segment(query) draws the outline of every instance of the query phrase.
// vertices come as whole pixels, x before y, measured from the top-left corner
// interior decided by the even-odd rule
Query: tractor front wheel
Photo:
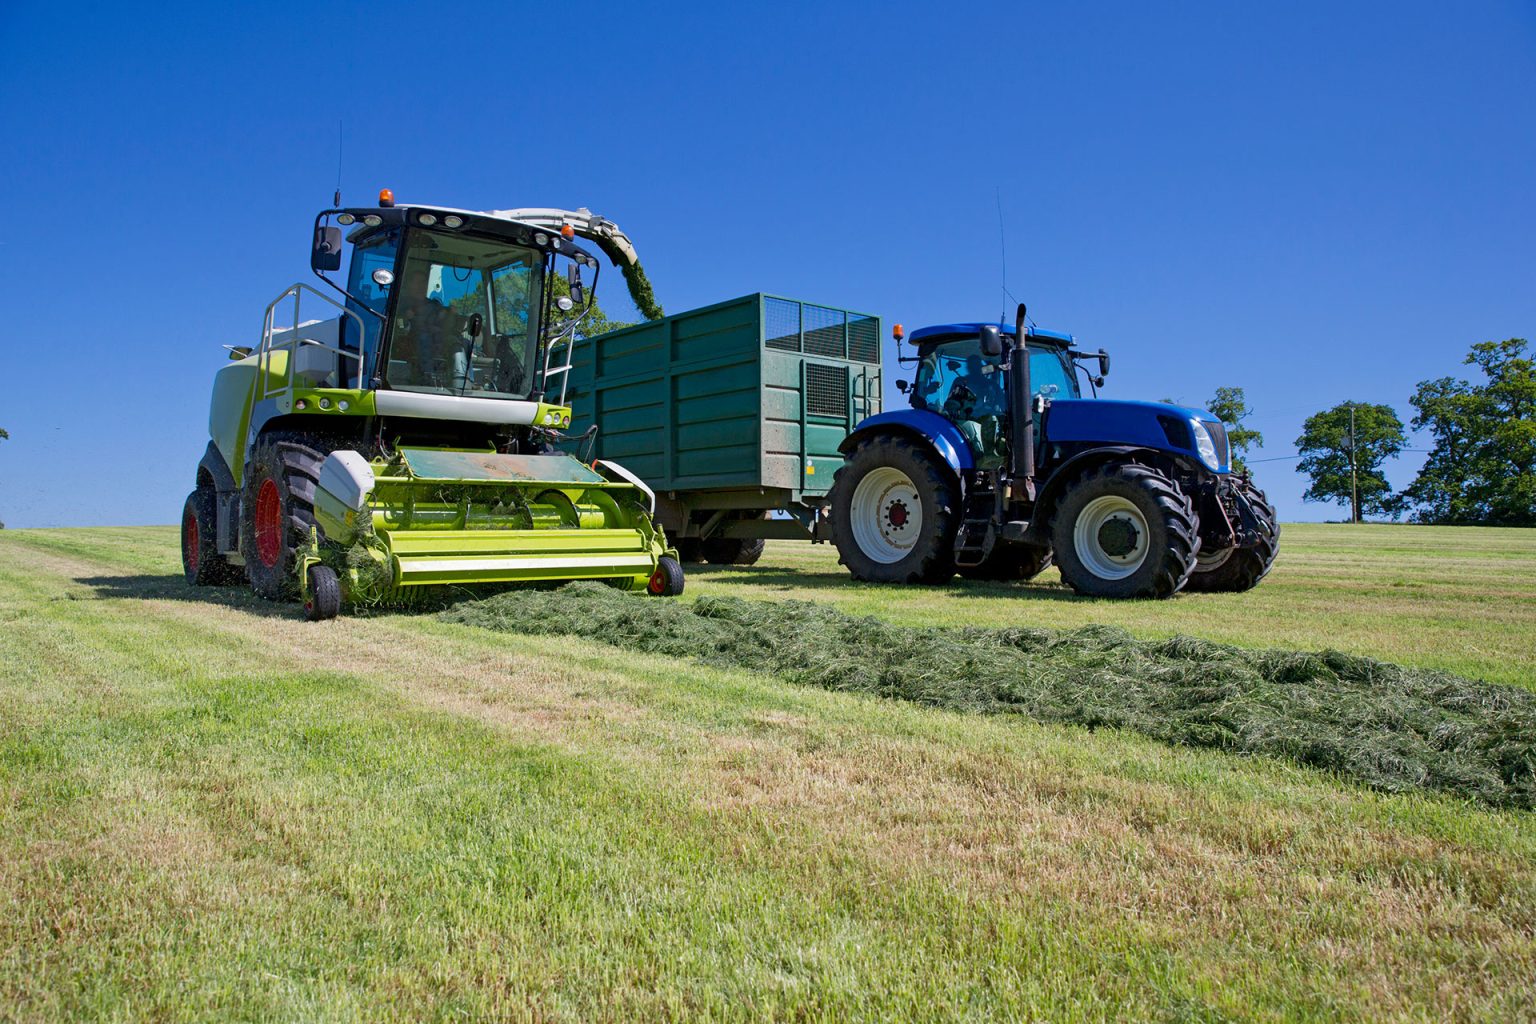
[[[1052,531],[1054,553],[1064,581],[1082,596],[1114,598],[1167,598],[1178,592],[1190,575],[1198,548],[1198,519],[1192,503],[1173,480],[1150,467],[1133,463],[1110,464],[1091,470],[1070,487],[1057,506]]]
[[[1260,537],[1256,546],[1243,548],[1231,547],[1200,555],[1185,588],[1190,591],[1219,592],[1242,592],[1253,588],[1268,574],[1278,553],[1279,526],[1275,510],[1263,491],[1245,479],[1238,484],[1259,521]]]
[[[931,454],[903,437],[877,436],[860,443],[837,472],[830,496],[833,540],[842,561],[854,579],[876,582],[943,584],[955,574],[952,546],[957,523],[958,489],[952,473]]]

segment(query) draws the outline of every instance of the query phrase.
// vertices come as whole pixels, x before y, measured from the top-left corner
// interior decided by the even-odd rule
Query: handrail
[[[365,390],[366,368],[363,347],[365,332],[361,318],[357,313],[314,288],[302,282],[294,282],[265,307],[262,340],[258,355],[258,374],[261,381],[261,397],[266,398],[282,389],[269,388],[271,355],[274,350],[285,350],[291,352],[286,367],[286,390],[293,390],[296,359],[300,344],[317,346],[333,353],[338,357],[338,371],[343,364],[341,360],[354,359],[357,365],[356,390]],[[342,317],[349,317],[357,326],[358,347],[356,351],[308,338],[299,338],[297,331],[304,325],[301,316],[301,297],[306,291],[340,312]],[[280,304],[291,295],[293,299],[292,326],[281,329],[289,332],[289,337],[279,344],[273,341],[275,312]],[[337,337],[342,337],[339,323]]]

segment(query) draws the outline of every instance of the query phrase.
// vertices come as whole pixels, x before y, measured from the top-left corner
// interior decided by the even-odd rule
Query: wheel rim
[[[897,563],[910,553],[922,534],[923,524],[922,504],[915,485],[905,473],[893,467],[879,467],[866,474],[856,486],[850,505],[850,517],[853,536],[861,551],[874,561],[885,564]]]
[[[1101,579],[1114,580],[1123,579],[1135,573],[1145,561],[1149,550],[1147,521],[1139,508],[1130,499],[1109,494],[1089,502],[1078,515],[1074,528],[1074,548],[1079,559],[1088,570]]]
[[[647,589],[654,595],[662,595],[666,586],[665,574],[663,569],[659,568],[651,575]]]
[[[258,492],[254,517],[255,538],[258,557],[266,568],[276,567],[282,555],[282,512],[280,495],[274,481],[268,478],[262,484]]]
[[[1228,561],[1236,549],[1232,546],[1209,554],[1197,555],[1195,568],[1195,572],[1209,572],[1218,569]]]
[[[199,542],[200,540],[198,523],[195,515],[190,508],[184,516],[183,541],[185,556],[188,568],[195,574],[199,568],[200,550]]]

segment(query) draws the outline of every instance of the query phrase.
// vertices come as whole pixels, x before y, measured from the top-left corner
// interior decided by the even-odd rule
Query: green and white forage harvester
[[[588,240],[622,270],[637,305],[646,316],[660,316],[631,243],[615,224],[584,210],[523,209],[486,212],[397,204],[385,189],[377,207],[329,209],[315,216],[311,269],[338,297],[296,282],[267,306],[259,346],[231,348],[231,363],[215,375],[210,416],[210,439],[185,506],[182,533],[185,576],[195,586],[247,581],[259,595],[276,600],[300,598],[310,619],[333,618],[343,604],[401,603],[425,587],[593,579],[658,595],[680,594],[685,580],[675,553],[653,521],[654,495],[640,479],[612,461],[587,462],[557,447],[572,416],[565,398],[572,348],[583,316],[592,309],[600,261],[575,239]],[[343,268],[344,228],[351,255],[344,284],[326,276]]]

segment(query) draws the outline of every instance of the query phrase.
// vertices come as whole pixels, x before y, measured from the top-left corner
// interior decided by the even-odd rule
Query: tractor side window
[[[1079,397],[1071,366],[1063,352],[1055,347],[1040,347],[1030,346],[1030,366],[1031,388],[1035,395],[1042,395],[1049,399]]]

